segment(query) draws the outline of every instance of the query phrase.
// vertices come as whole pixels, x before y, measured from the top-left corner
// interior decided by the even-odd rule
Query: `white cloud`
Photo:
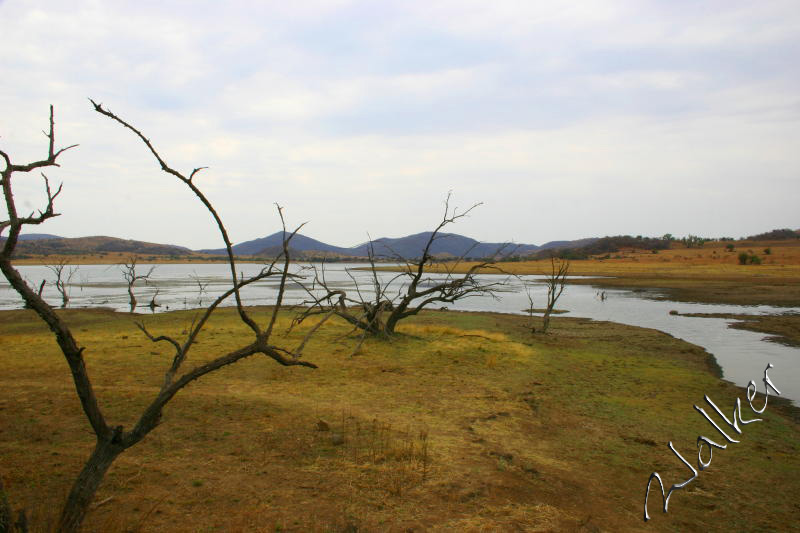
[[[640,70],[636,71],[620,72],[585,76],[586,83],[598,89],[609,90],[630,90],[645,89],[668,90],[679,90],[692,89],[708,79],[703,74],[689,71],[647,70]]]
[[[465,205],[486,199],[486,205],[454,230],[486,240],[542,241],[607,233],[748,233],[753,225],[797,226],[791,198],[800,197],[800,157],[794,145],[800,131],[799,70],[795,57],[800,38],[800,15],[793,2],[582,2],[564,6],[549,2],[320,2],[244,2],[218,3],[0,2],[0,72],[0,146],[22,160],[41,157],[48,104],[55,104],[59,141],[81,144],[52,175],[65,181],[61,217],[41,231],[71,235],[99,233],[200,247],[218,244],[205,214],[180,184],[163,175],[137,138],[92,111],[85,97],[94,97],[144,131],[172,166],[185,171],[208,165],[200,181],[225,216],[237,241],[262,236],[278,227],[271,204],[280,201],[293,221],[311,220],[309,235],[338,244],[362,242],[366,233],[397,236],[427,229],[439,218],[443,195],[451,188]],[[41,183],[33,176],[18,182],[20,194],[32,206],[41,199]]]

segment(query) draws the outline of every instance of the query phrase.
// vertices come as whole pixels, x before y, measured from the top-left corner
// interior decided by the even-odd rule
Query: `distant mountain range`
[[[100,236],[73,238],[65,238],[48,234],[22,234],[16,253],[27,255],[82,255],[115,252],[136,254],[182,256],[193,254],[224,255],[225,248],[199,250],[193,251],[185,247]],[[546,249],[579,246],[594,239],[585,239],[578,241],[554,241],[541,246],[529,244],[499,243],[482,243],[471,238],[451,233],[439,233],[430,250],[433,255],[441,258],[452,257],[481,258],[495,256],[502,257],[512,255],[524,256]],[[300,259],[327,257],[332,258],[367,258],[369,241],[353,247],[341,247],[328,244],[297,233],[290,243],[290,252],[293,257]],[[422,256],[424,247],[432,235],[430,231],[399,238],[379,238],[372,242],[374,254],[378,259],[392,259],[400,257],[410,259]],[[283,232],[277,232],[269,236],[240,243],[233,246],[234,253],[239,256],[276,257],[282,250]],[[0,237],[0,245],[6,239]]]
[[[501,243],[482,243],[471,238],[451,233],[439,233],[431,246],[430,253],[437,257],[460,257],[481,258],[495,256],[502,257],[512,255],[524,256],[546,249],[582,246],[596,239],[583,239],[575,241],[553,241],[540,246],[529,244]],[[364,258],[368,256],[369,241],[350,248],[334,246],[297,233],[290,243],[290,252],[297,257],[310,257],[331,256]],[[431,235],[430,231],[398,238],[379,238],[372,241],[374,255],[381,259],[392,259],[400,257],[408,259],[420,257]],[[233,250],[236,255],[245,255],[273,257],[282,250],[283,232],[277,232],[269,236],[241,243],[233,246]],[[205,249],[198,252],[210,254],[224,254],[226,249]]]
[[[621,240],[628,239],[626,246],[655,247],[664,239],[645,238],[625,236],[583,239],[568,241],[551,241],[542,245],[505,243],[482,243],[468,237],[451,233],[439,233],[431,248],[432,255],[442,258],[453,257],[476,258],[518,256],[544,256],[543,251],[559,249],[580,252],[575,256],[597,254],[604,245],[620,245]],[[55,235],[30,233],[21,235],[17,250],[18,255],[84,255],[114,252],[148,255],[186,256],[194,254],[222,255],[226,252],[224,248],[199,250],[193,251],[185,247],[101,236],[74,238],[63,238]],[[296,259],[327,258],[367,258],[369,242],[351,247],[341,247],[328,244],[297,233],[290,243],[290,255]],[[390,259],[400,258],[411,259],[420,257],[432,233],[424,232],[399,238],[381,238],[371,241],[375,256],[380,259]],[[277,232],[267,236],[233,245],[233,252],[238,256],[275,257],[282,252],[283,232]],[[800,238],[800,230],[782,229],[750,237],[776,240]],[[7,239],[0,237],[0,246]]]
[[[441,257],[488,257],[496,254],[502,256],[513,254],[524,255],[540,249],[539,246],[527,244],[520,245],[504,243],[481,243],[471,238],[449,233],[439,233],[431,246],[431,254]],[[376,238],[372,243],[375,257],[390,259],[396,257],[411,258],[420,257],[431,235],[430,231],[399,238]],[[290,250],[307,256],[316,254],[321,255],[333,255],[345,257],[368,257],[369,242],[348,248],[330,245],[302,235],[298,234],[291,240]],[[266,237],[241,243],[233,246],[233,250],[236,255],[273,256],[282,249],[283,233],[277,232]],[[206,249],[199,252],[211,254],[224,254],[226,249]]]

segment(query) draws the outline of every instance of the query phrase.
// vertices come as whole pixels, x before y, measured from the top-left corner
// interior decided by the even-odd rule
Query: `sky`
[[[289,227],[306,222],[302,234],[339,246],[353,246],[372,237],[397,237],[433,229],[441,221],[447,192],[452,190],[451,207],[480,206],[447,230],[483,241],[540,244],[548,241],[621,234],[736,237],[800,224],[800,5],[797,1],[479,1],[475,0],[331,1],[30,1],[0,0],[0,147],[18,164],[44,157],[49,104],[55,108],[57,146],[81,145],[59,157],[61,167],[45,170],[52,182],[65,184],[55,209],[63,215],[29,231],[71,237],[103,235],[198,248],[217,248],[223,244],[210,217],[186,186],[163,172],[138,138],[93,110],[90,97],[142,130],[166,161],[181,172],[208,166],[195,180],[219,210],[234,243],[262,237],[281,229],[275,206],[282,205]],[[40,174],[17,175],[14,188],[22,212],[43,207],[44,191]]]

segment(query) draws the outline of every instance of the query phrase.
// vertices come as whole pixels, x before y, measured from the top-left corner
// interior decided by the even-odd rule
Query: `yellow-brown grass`
[[[618,252],[597,255],[586,260],[571,260],[570,274],[607,276],[718,279],[744,280],[765,277],[800,278],[800,240],[788,241],[734,241],[734,251],[727,251],[726,246],[731,243],[715,241],[708,242],[701,248],[690,248],[674,243],[670,249],[654,252],[640,249],[623,249]],[[548,274],[550,270],[550,259],[501,263],[502,270],[515,274]],[[738,258],[739,252],[747,252],[757,256],[763,262],[759,265],[740,265]],[[466,263],[458,267],[457,272],[467,271],[473,263]],[[769,254],[765,253],[766,248],[770,250]]]
[[[665,442],[672,440],[687,460],[693,461],[696,437],[713,431],[692,408],[707,393],[727,411],[743,391],[715,378],[705,352],[659,332],[577,319],[554,318],[551,336],[533,336],[522,326],[525,318],[504,315],[430,312],[403,323],[393,341],[368,340],[357,357],[349,357],[355,341],[344,324],[331,324],[307,347],[307,357],[321,368],[282,368],[266,358],[252,358],[205,378],[182,392],[165,412],[163,426],[118,459],[101,487],[87,522],[87,531],[377,531],[735,531],[785,530],[795,526],[800,478],[797,424],[770,400],[764,422],[746,426],[740,443],[715,452],[712,465],[688,488],[673,495],[667,516],[659,512],[660,494],[651,491],[653,521],[645,526],[641,518],[645,484],[651,471],[658,470],[668,485],[685,479],[687,470],[669,453]],[[91,448],[91,431],[82,416],[66,368],[47,329],[28,311],[0,312],[0,469],[14,507],[28,507],[38,527],[46,527]],[[129,427],[157,389],[170,357],[168,347],[147,342],[133,325],[130,315],[95,310],[64,312],[86,350],[87,364],[109,421]],[[202,335],[190,366],[242,343],[248,334],[231,309],[221,311]],[[180,335],[193,313],[176,312],[145,318],[152,332]],[[780,389],[780,368],[771,376]],[[759,486],[773,489],[753,495]],[[293,343],[305,332],[291,333]],[[756,379],[764,369],[752,368]]]

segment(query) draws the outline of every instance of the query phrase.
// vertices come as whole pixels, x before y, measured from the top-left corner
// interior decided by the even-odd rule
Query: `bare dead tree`
[[[42,294],[47,281],[46,279],[42,279],[38,287],[36,294],[40,297],[42,297]],[[26,277],[25,279],[26,283],[32,283],[31,280]],[[24,308],[28,308],[28,306],[26,302],[24,304]],[[3,533],[1,529],[0,533]]]
[[[493,257],[472,264],[465,273],[455,273],[475,247],[470,248],[453,262],[441,263],[442,272],[428,273],[435,260],[432,250],[434,242],[443,236],[440,232],[446,226],[464,217],[481,204],[476,204],[462,212],[450,207],[451,192],[447,194],[442,220],[430,235],[419,258],[408,259],[393,251],[383,243],[390,251],[388,258],[402,264],[399,272],[387,281],[381,279],[378,272],[373,240],[368,245],[368,258],[370,265],[371,296],[366,294],[351,271],[347,272],[354,284],[356,294],[349,294],[341,288],[332,287],[325,278],[324,268],[319,270],[315,269],[315,281],[311,288],[305,287],[311,298],[305,302],[309,307],[297,317],[296,322],[300,323],[310,316],[321,314],[335,314],[348,322],[357,330],[362,330],[364,335],[392,336],[399,321],[418,314],[424,308],[437,303],[452,303],[471,296],[488,295],[495,297],[507,288],[505,280],[489,282],[479,279],[478,273],[488,270],[503,273],[495,264],[495,259],[503,250],[497,250]]]
[[[300,228],[290,233],[285,231],[285,223],[280,206],[278,210],[284,228],[283,265],[277,265],[277,260],[262,269],[258,275],[244,279],[237,278],[235,261],[230,239],[219,215],[193,180],[201,168],[195,169],[187,176],[169,166],[140,131],[92,100],[94,110],[134,133],[147,147],[163,171],[184,183],[206,208],[213,218],[225,244],[231,276],[231,287],[211,303],[194,323],[184,339],[180,340],[164,335],[152,335],[142,323],[137,325],[151,342],[167,342],[174,350],[174,355],[166,371],[159,391],[142,412],[133,427],[127,429],[109,422],[104,415],[89,377],[83,354],[86,348],[81,346],[67,323],[25,282],[12,263],[12,256],[23,226],[40,224],[58,215],[54,210],[54,202],[61,190],[52,191],[45,176],[46,206],[36,214],[19,216],[12,189],[12,178],[39,168],[57,166],[57,157],[69,148],[54,150],[55,135],[52,105],[50,111],[49,150],[46,158],[29,164],[14,164],[7,153],[0,150],[5,166],[0,177],[8,218],[0,221],[0,236],[7,229],[9,234],[0,251],[0,268],[11,285],[51,329],[68,365],[82,409],[92,428],[96,441],[95,447],[73,484],[63,508],[57,530],[65,533],[78,531],[96,491],[107,471],[119,455],[139,442],[161,423],[164,406],[182,389],[202,376],[256,354],[261,354],[285,366],[317,367],[300,358],[305,341],[294,351],[274,344],[270,340],[282,304],[286,283],[292,276],[289,272],[289,242]],[[234,297],[239,317],[251,329],[252,337],[240,347],[187,370],[182,368],[200,332],[216,309],[230,296]],[[252,318],[242,303],[240,291],[244,286],[274,275],[280,279],[277,302],[270,315],[265,327]]]
[[[156,299],[160,291],[160,289],[156,289],[155,293],[154,293],[148,306],[150,308],[151,312],[154,312],[155,308],[160,307],[162,307],[156,301]]]
[[[526,281],[519,276],[516,276],[518,280],[521,284],[529,303],[527,309],[522,311],[527,312],[528,318],[526,323],[523,327],[529,330],[531,334],[536,334],[536,328],[534,318],[534,314],[536,310],[534,306],[534,302],[530,287]]]
[[[541,333],[546,333],[550,324],[550,317],[556,304],[564,289],[570,265],[568,260],[561,261],[551,256],[551,271],[547,276],[545,281],[547,288],[547,305],[544,311]]]
[[[137,303],[134,292],[134,286],[137,281],[143,281],[147,284],[156,267],[155,265],[152,265],[146,273],[136,273],[137,259],[135,256],[130,256],[128,262],[118,265],[127,284],[127,290],[129,295],[130,313],[135,310]]]
[[[61,296],[62,300],[62,308],[66,308],[68,306],[70,298],[69,293],[69,286],[75,273],[80,269],[76,266],[70,266],[68,269],[66,260],[60,260],[56,265],[47,265],[47,268],[53,272],[56,277],[55,284],[56,288]],[[41,291],[37,294],[41,297]],[[42,284],[43,289],[44,284]]]
[[[41,297],[46,283],[46,279],[43,279],[41,282],[37,291],[37,295],[40,297]]]
[[[211,281],[206,281],[204,282],[202,278],[195,272],[190,276],[195,282],[198,287],[198,305],[202,307],[203,294],[207,292],[206,290]]]

